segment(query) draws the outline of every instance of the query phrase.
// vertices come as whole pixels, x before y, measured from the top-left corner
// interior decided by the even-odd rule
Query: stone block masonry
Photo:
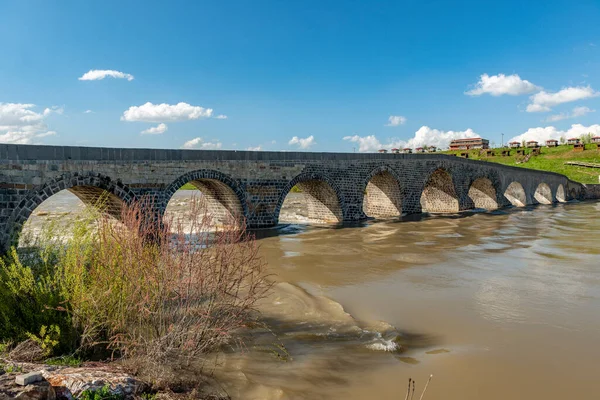
[[[559,174],[525,169],[437,154],[381,154],[175,150],[16,145],[2,144],[0,148],[0,249],[5,250],[16,240],[24,223],[38,205],[60,190],[70,190],[86,204],[94,205],[102,195],[108,200],[108,212],[118,217],[121,205],[147,197],[153,200],[153,215],[162,216],[170,198],[183,184],[190,182],[204,192],[211,203],[210,209],[221,216],[228,213],[244,218],[249,228],[269,227],[277,224],[284,199],[294,185],[298,185],[305,193],[312,219],[325,222],[345,222],[361,220],[370,217],[387,217],[420,212],[454,212],[476,208],[495,208],[600,197],[599,190],[590,189]]]

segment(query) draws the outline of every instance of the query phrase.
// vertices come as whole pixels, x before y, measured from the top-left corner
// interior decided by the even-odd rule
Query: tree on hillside
[[[582,134],[580,137],[581,140],[583,144],[587,144],[591,143],[591,142],[593,135],[592,133],[588,133],[586,134]]]
[[[566,138],[563,136],[561,136],[559,140],[560,144],[563,145],[566,143]]]

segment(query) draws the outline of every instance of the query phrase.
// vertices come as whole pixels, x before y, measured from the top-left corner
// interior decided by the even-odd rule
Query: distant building
[[[595,143],[600,145],[600,136],[595,136],[591,138],[591,143]]]
[[[377,151],[380,153],[387,153],[387,150],[385,149],[381,149]]]
[[[468,138],[466,139],[457,139],[453,140],[450,144],[450,150],[459,150],[480,149],[489,149],[489,140],[481,138]]]
[[[559,141],[558,140],[550,139],[551,140],[546,140],[546,142],[545,142],[547,147],[557,147],[559,145]]]
[[[567,144],[572,145],[578,144],[580,141],[580,139],[578,138],[570,138],[569,140],[568,138]]]
[[[396,154],[400,153],[400,149],[396,148],[392,148],[394,149],[391,149],[391,152],[395,154]]]
[[[422,147],[418,147],[414,150],[418,153],[424,153],[425,151],[426,150]]]
[[[539,142],[531,140],[533,141],[527,141],[526,143],[526,147],[529,148],[536,148],[538,147],[538,143]]]
[[[427,150],[430,152],[435,152],[437,151],[437,147],[435,146],[429,146]]]
[[[412,153],[412,149],[410,148],[404,148],[403,151],[403,153],[409,154]]]
[[[510,148],[519,148],[521,145],[521,143],[517,141],[514,141],[509,143]]]

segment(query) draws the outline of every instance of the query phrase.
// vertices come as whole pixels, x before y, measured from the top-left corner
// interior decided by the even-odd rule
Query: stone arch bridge
[[[380,154],[169,150],[20,145],[2,144],[0,148],[0,249],[5,250],[18,236],[23,225],[37,206],[55,193],[67,189],[88,204],[93,204],[102,194],[108,194],[108,212],[118,216],[122,204],[131,203],[145,195],[152,196],[156,214],[162,216],[173,193],[184,184],[192,183],[206,195],[215,210],[243,217],[250,228],[268,227],[278,224],[281,207],[288,192],[296,185],[303,191],[310,215],[320,221],[343,222],[362,220],[368,217],[385,218],[420,212],[443,212],[452,213],[475,208],[491,209],[540,203],[548,204],[586,197],[586,187],[559,174],[505,166],[438,154]]]

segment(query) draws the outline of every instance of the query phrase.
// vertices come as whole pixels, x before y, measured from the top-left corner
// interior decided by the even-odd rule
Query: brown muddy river
[[[235,352],[221,357],[215,372],[230,395],[237,399],[404,399],[409,376],[417,381],[416,400],[430,374],[434,376],[425,396],[426,400],[523,399],[600,399],[600,202],[584,202],[516,209],[493,213],[479,213],[392,222],[372,222],[354,227],[324,227],[293,225],[259,232],[262,252],[278,282],[273,295],[260,306],[272,330],[258,335],[243,353]],[[69,200],[57,200],[53,206],[46,203],[41,207],[75,209]],[[292,222],[301,220],[301,209],[289,211]]]

